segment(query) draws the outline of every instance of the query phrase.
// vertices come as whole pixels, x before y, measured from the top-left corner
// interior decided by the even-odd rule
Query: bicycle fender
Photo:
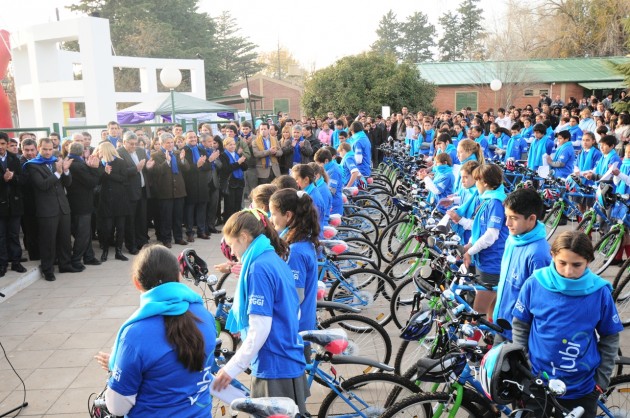
[[[380,369],[387,372],[393,372],[395,368],[386,364],[375,361],[371,359],[355,356],[349,356],[341,355],[339,356],[334,356],[330,359],[331,364],[355,364],[369,366]]]

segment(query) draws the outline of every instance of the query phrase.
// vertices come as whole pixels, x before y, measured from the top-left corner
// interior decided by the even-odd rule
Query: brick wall
[[[575,97],[579,100],[584,94],[584,88],[575,83],[559,83],[552,86],[548,84],[539,84],[523,86],[504,85],[501,90],[495,93],[487,86],[482,87],[474,86],[452,86],[438,87],[436,97],[433,103],[434,107],[439,111],[449,109],[453,111],[459,111],[455,107],[456,93],[463,92],[477,92],[477,110],[482,112],[491,108],[506,107],[512,104],[521,108],[529,104],[536,106],[539,100],[539,93],[541,89],[546,89],[549,93],[548,95],[553,99],[558,93],[566,103],[571,96]],[[533,90],[533,96],[526,97],[524,94],[525,89]]]
[[[303,113],[301,106],[301,90],[297,87],[289,86],[282,83],[274,82],[274,79],[262,78],[254,78],[249,80],[249,87],[252,94],[263,96],[262,105],[259,101],[255,103],[255,110],[265,109],[269,113],[273,112],[275,99],[289,99],[289,115],[295,119],[299,119]],[[245,80],[233,85],[223,93],[227,96],[232,95],[239,95],[242,88],[246,87]],[[246,109],[244,103],[234,105],[237,109],[242,110]]]

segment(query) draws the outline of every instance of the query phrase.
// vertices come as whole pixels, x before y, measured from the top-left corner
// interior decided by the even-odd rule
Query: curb
[[[4,298],[0,297],[0,303],[7,301],[11,297],[40,279],[41,275],[39,267],[37,267],[32,269],[4,287],[0,289],[0,293],[2,293],[6,296]]]

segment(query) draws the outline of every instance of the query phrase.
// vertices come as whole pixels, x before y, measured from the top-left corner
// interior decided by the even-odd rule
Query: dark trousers
[[[19,263],[22,256],[22,250],[19,239],[20,229],[20,216],[5,216],[0,218],[0,266],[7,266],[9,262],[14,263]]]
[[[80,264],[82,260],[90,260],[94,258],[94,253],[92,247],[92,235],[91,222],[92,214],[74,215],[71,216],[71,232],[74,240],[71,259],[72,264]]]
[[[33,215],[23,215],[21,220],[22,226],[24,246],[28,253],[31,261],[40,259],[39,240],[39,235],[38,222],[37,218]]]
[[[50,274],[54,273],[54,265],[55,257],[58,258],[60,268],[65,268],[71,266],[71,219],[70,214],[58,214],[60,215],[49,217],[41,217],[37,218],[39,231],[39,241],[41,260],[40,266],[43,274]]]
[[[216,222],[217,218],[217,214],[220,209],[220,193],[219,189],[212,186],[210,186],[209,193],[209,199],[206,210],[206,223],[205,221],[206,229],[205,233],[209,233],[208,228],[215,227]]]
[[[178,198],[174,199],[159,199],[159,229],[158,240],[164,243],[171,242],[171,239],[178,241],[183,239],[182,232],[184,205],[185,198]]]
[[[115,233],[115,245],[116,249],[122,249],[124,238],[125,216],[117,216],[113,217],[103,217],[99,219],[99,226],[100,224],[99,235],[100,243],[103,250],[108,249],[113,234]]]
[[[125,217],[125,245],[128,250],[138,249],[148,243],[147,212],[146,198],[144,197],[136,201],[130,201],[129,206],[130,214]]]
[[[274,170],[270,170],[270,175],[266,178],[258,178],[258,183],[259,185],[264,184],[269,184],[275,179],[275,175],[273,171]]]
[[[242,206],[242,203],[244,187],[240,186],[235,188],[231,187],[228,190],[228,194],[224,196],[224,213],[223,217],[226,222],[231,215],[241,210]]]
[[[208,202],[204,202],[188,203],[185,204],[185,218],[186,232],[188,236],[194,234],[194,228],[196,225],[198,234],[202,234],[206,233],[206,214],[207,206]]]
[[[160,240],[160,230],[159,226],[160,214],[160,200],[153,198],[149,198],[147,201],[147,230],[148,232],[148,227],[151,222],[153,223],[153,228],[157,239]]]

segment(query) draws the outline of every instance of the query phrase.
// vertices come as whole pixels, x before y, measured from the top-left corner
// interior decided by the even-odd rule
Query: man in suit
[[[20,184],[23,203],[23,213],[21,221],[23,235],[24,247],[28,252],[30,261],[40,260],[39,245],[39,236],[37,223],[37,219],[35,215],[35,202],[33,186],[28,178],[28,172],[23,169]],[[20,166],[23,167],[26,162],[37,156],[37,144],[35,139],[25,138],[21,143],[22,155],[20,158]]]
[[[263,122],[259,127],[259,132],[257,137],[252,143],[253,154],[256,159],[256,170],[258,178],[258,184],[266,184],[271,182],[274,178],[281,176],[278,157],[282,156],[282,150],[276,138],[269,135],[269,123]]]
[[[34,187],[36,214],[38,224],[42,274],[47,281],[55,281],[54,266],[55,256],[59,260],[59,272],[80,272],[81,270],[71,266],[71,230],[70,207],[64,190],[73,182],[69,169],[73,160],[69,159],[62,160],[53,156],[53,141],[49,138],[41,138],[38,147],[39,155],[25,164],[30,180]]]
[[[222,168],[222,164],[219,158],[221,153],[219,142],[213,138],[211,134],[201,134],[200,139],[205,151],[207,159],[210,165],[210,169],[208,179],[208,188],[209,198],[206,213],[206,234],[219,233],[215,226],[217,218],[218,207],[220,203],[220,181],[219,172]]]
[[[211,170],[211,165],[208,159],[204,148],[198,144],[198,139],[197,134],[193,131],[187,131],[185,135],[187,145],[182,148],[185,152],[185,157],[188,163],[189,170],[184,172],[184,178],[186,186],[185,215],[185,220],[187,241],[194,242],[194,227],[197,226],[197,237],[201,239],[210,239],[206,231],[206,213],[209,196],[209,174]]]
[[[69,169],[73,181],[67,188],[67,196],[71,211],[71,233],[74,238],[71,260],[72,267],[82,270],[86,269],[84,265],[100,265],[101,263],[95,256],[92,246],[92,229],[91,220],[94,209],[94,190],[99,183],[101,174],[98,169],[101,160],[95,155],[91,155],[86,159],[82,156],[84,152],[84,146],[82,138],[78,138],[70,146],[68,158],[74,160]],[[83,259],[84,264],[80,263]]]
[[[146,153],[143,148],[137,149],[137,136],[134,132],[128,131],[123,135],[123,146],[117,150],[122,159],[127,163],[129,180],[128,191],[130,211],[125,223],[125,244],[130,254],[135,255],[148,242],[146,194],[146,188],[144,168],[146,163]]]
[[[0,278],[6,274],[9,262],[11,263],[11,270],[22,273],[27,271],[20,263],[22,252],[21,246],[19,241],[20,225],[20,221],[23,211],[23,205],[19,183],[21,175],[21,167],[19,159],[15,154],[11,153],[7,150],[9,138],[5,132],[0,132],[0,249]]]

